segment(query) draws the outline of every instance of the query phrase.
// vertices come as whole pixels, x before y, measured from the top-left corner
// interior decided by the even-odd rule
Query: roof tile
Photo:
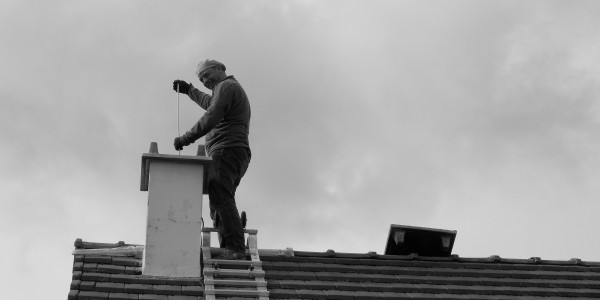
[[[339,290],[348,291],[366,291],[369,290],[364,287],[361,283],[351,282],[335,282],[335,288]]]
[[[72,278],[73,279],[81,279],[82,271],[73,271]]]
[[[199,278],[181,277],[169,277],[167,278],[166,279],[166,284],[173,285],[189,286],[194,285],[201,285],[203,281]]]
[[[111,275],[106,273],[88,272],[86,272],[81,275],[81,279],[87,281],[97,281],[99,282],[110,281],[111,277]]]
[[[140,294],[138,299],[141,300],[167,300],[169,299],[167,295],[146,294],[145,294]]]
[[[182,286],[181,289],[181,293],[182,295],[197,296],[202,296],[204,295],[204,291],[203,287],[199,286]]]
[[[278,270],[289,271],[297,271],[299,270],[298,263],[294,262],[280,262],[278,263],[277,264],[277,268]]]
[[[384,266],[380,267],[372,266],[368,265],[364,265],[360,264],[362,265],[356,265],[352,266],[351,272],[361,273],[370,274],[392,274],[388,272],[387,273],[386,269],[389,270],[393,269],[394,273],[397,273],[397,268],[387,267]]]
[[[351,265],[333,264],[328,264],[326,269],[330,272],[352,272],[355,270],[353,266]]]
[[[169,295],[168,298],[170,300],[200,300],[201,298],[195,296],[191,296],[175,295]]]
[[[109,300],[135,300],[139,299],[139,295],[137,294],[119,293],[109,293]]]
[[[319,280],[323,280],[328,281],[326,280],[333,281],[345,281],[345,279],[344,274],[339,273],[335,272],[316,272],[317,279]]]
[[[291,279],[302,280],[314,280],[318,279],[318,277],[317,272],[306,272],[298,271],[296,272],[289,272],[289,277],[287,277]]]
[[[95,288],[96,291],[106,292],[113,293],[119,293],[124,291],[124,283],[104,282],[97,282]]]
[[[398,299],[396,295],[385,294],[378,292],[372,292],[361,291],[357,292],[352,292],[353,299],[363,299],[367,300],[372,299],[385,299],[387,295],[388,295],[388,298],[393,297],[393,299]]]
[[[306,282],[302,280],[279,280],[278,283],[278,287],[288,289],[304,289],[308,288]]]
[[[305,263],[301,265],[301,270],[304,271],[326,271],[327,269],[327,264],[319,263]],[[271,263],[270,267],[273,266]]]
[[[133,275],[125,274],[105,274],[108,275],[110,277],[110,281],[114,282],[125,283],[143,283],[141,282],[140,282],[138,277]]]
[[[143,276],[137,276],[136,279],[136,283],[142,284],[155,285],[165,285],[167,281],[168,280],[164,277]]]
[[[297,298],[298,296],[297,292],[295,290],[281,289],[275,288],[273,289],[269,289],[269,294],[270,298],[277,299],[286,299]]]
[[[411,300],[413,299],[409,294],[405,293],[385,292],[383,292],[379,294],[381,297],[380,299],[387,299],[406,300]],[[442,299],[440,298],[436,298],[436,300]]]
[[[181,295],[182,291],[182,287],[181,286],[171,285],[153,285],[153,292],[157,294],[168,295]]]
[[[112,265],[102,264],[98,264],[97,269],[100,272],[106,273],[117,274],[124,273],[125,267],[126,266]]]
[[[79,287],[80,290],[83,291],[92,291],[96,288],[95,287],[96,282],[92,281],[81,281]]]
[[[81,281],[79,280],[73,280],[71,281],[70,290],[78,290],[80,286]]]
[[[135,267],[141,267],[142,265],[141,261],[138,259],[137,259],[130,257],[113,257],[112,260],[112,264],[117,265]]]
[[[273,269],[267,269],[263,264],[263,270],[268,270],[270,271],[265,273],[265,279],[278,279],[276,280],[283,279],[290,279],[290,272],[286,271],[281,271]],[[314,275],[314,272],[301,272],[304,273],[313,273]],[[302,273],[300,272],[293,272],[296,273]]]
[[[126,274],[137,275],[141,275],[142,273],[141,268],[135,267],[126,266],[124,272]]]
[[[112,257],[110,256],[103,256],[97,255],[99,256],[93,256],[87,255],[85,256],[84,257],[84,262],[87,263],[92,263],[111,264],[112,262]]]
[[[394,284],[394,285],[386,283],[361,282],[358,286],[362,287],[360,289],[364,291],[385,292],[394,292],[400,290],[400,287],[406,285]]]
[[[126,283],[125,285],[124,283],[124,292],[129,293],[136,293],[140,294],[147,293],[152,290],[152,285],[148,284],[130,284]]]
[[[306,282],[304,284],[303,289],[310,289],[329,290],[336,289],[337,287],[337,282],[329,281],[322,281],[318,280],[320,281],[311,281],[310,283]]]
[[[98,264],[96,263],[83,263],[82,271],[83,270],[85,272],[98,272]]]
[[[364,259],[360,261],[360,263],[365,265],[382,266],[387,266],[408,267],[412,267],[413,265],[412,261],[404,260],[391,260],[371,259]]]
[[[73,271],[82,271],[83,269],[83,264],[85,264],[81,261],[76,261],[78,262],[74,262],[73,267]]]
[[[304,299],[327,299],[327,295],[324,291],[316,290],[295,290],[299,298]]]
[[[334,299],[351,300],[355,300],[354,296],[355,292],[344,291],[332,290],[326,290],[325,293],[327,299]]]
[[[78,295],[77,300],[108,300],[109,298],[109,293],[104,292],[88,291],[80,291]]]

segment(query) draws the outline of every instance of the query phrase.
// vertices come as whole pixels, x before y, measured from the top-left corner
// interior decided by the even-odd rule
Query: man
[[[175,80],[173,84],[174,90],[187,95],[206,111],[197,123],[182,136],[175,138],[174,145],[176,150],[180,150],[185,146],[189,145],[201,137],[205,135],[205,146],[207,154],[212,158],[212,164],[210,168],[208,190],[211,215],[212,220],[219,219],[220,233],[224,242],[225,252],[217,258],[231,260],[245,258],[244,235],[240,217],[235,200],[235,192],[248,167],[251,157],[251,153],[248,139],[250,118],[251,114],[249,101],[244,90],[233,76],[227,76],[225,66],[220,62],[213,60],[204,60],[198,64],[196,72],[197,77],[204,86],[213,91],[211,96],[199,90],[192,85],[180,80]]]

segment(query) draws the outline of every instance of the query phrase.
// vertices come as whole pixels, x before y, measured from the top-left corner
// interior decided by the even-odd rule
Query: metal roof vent
[[[453,230],[447,230],[427,228],[391,224],[388,239],[385,250],[385,255],[409,255],[414,253],[420,256],[437,257],[447,257],[451,255],[453,246],[457,231]]]

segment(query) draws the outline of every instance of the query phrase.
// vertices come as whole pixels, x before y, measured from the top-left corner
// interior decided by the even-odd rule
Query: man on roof
[[[172,89],[188,96],[206,111],[195,125],[188,131],[174,140],[175,149],[179,151],[205,135],[205,147],[207,155],[213,159],[209,174],[208,188],[210,215],[220,229],[221,245],[226,251],[218,258],[231,260],[245,258],[244,234],[242,224],[235,200],[235,192],[248,167],[251,157],[248,137],[251,112],[248,98],[243,88],[233,76],[226,75],[226,66],[220,62],[210,59],[201,61],[197,66],[196,74],[201,83],[208,89],[213,91],[210,95],[199,90],[190,83],[180,80],[174,80]]]

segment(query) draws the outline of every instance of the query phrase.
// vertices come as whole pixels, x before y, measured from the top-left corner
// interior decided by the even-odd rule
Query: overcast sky
[[[390,224],[396,224],[458,230],[453,253],[466,257],[502,257],[600,261],[599,215],[600,175],[600,1],[128,1],[39,1],[5,0],[0,3],[0,202],[0,221],[3,295],[8,299],[66,299],[71,279],[73,241],[77,238],[95,242],[145,243],[147,193],[139,190],[141,156],[155,140],[161,153],[176,154],[171,144],[177,133],[177,98],[170,85],[175,78],[199,84],[194,73],[197,62],[208,57],[223,62],[244,87],[252,103],[251,144],[253,154],[251,166],[238,191],[238,207],[249,214],[248,227],[258,229],[259,248],[349,252],[383,252]],[[180,128],[187,131],[204,112],[184,95],[180,98]],[[182,155],[194,155],[201,140],[182,151]]]

